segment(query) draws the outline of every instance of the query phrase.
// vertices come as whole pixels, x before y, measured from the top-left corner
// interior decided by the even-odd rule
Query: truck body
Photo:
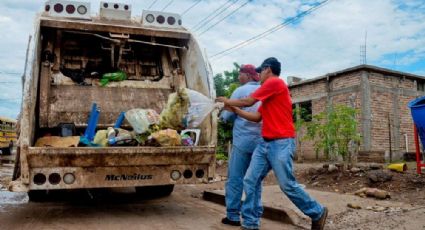
[[[82,19],[62,16],[71,4],[81,14],[80,9],[83,5],[90,14],[89,6],[85,3],[65,1],[51,1],[46,3],[44,12],[36,18],[36,28],[34,38],[34,52],[31,75],[25,80],[23,102],[20,121],[20,134],[14,178],[9,189],[13,191],[43,191],[61,189],[160,186],[165,185],[207,183],[214,178],[215,168],[215,154],[217,121],[215,112],[209,115],[198,128],[201,129],[198,146],[159,147],[137,146],[109,147],[36,147],[35,143],[38,138],[51,135],[57,136],[64,124],[72,124],[78,136],[87,128],[92,103],[96,103],[100,110],[100,114],[97,129],[105,129],[113,126],[120,113],[134,108],[153,109],[159,113],[164,109],[169,95],[182,87],[195,90],[210,98],[215,98],[215,93],[211,69],[206,57],[201,50],[194,36],[181,25],[181,20],[178,15],[152,11],[144,11],[141,19],[131,19],[128,15],[129,5],[100,2],[101,14],[95,17],[85,15]],[[98,84],[99,79],[92,76],[98,73],[104,73],[117,69],[126,72],[127,80],[109,83],[103,87]],[[159,25],[158,21],[165,18],[169,26]],[[131,129],[129,123],[125,121],[121,128]]]

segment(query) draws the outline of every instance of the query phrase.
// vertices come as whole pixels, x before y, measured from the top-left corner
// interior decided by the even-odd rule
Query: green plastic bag
[[[122,81],[127,79],[127,76],[125,72],[121,71],[116,71],[118,72],[108,73],[103,74],[101,80],[100,79],[101,86],[105,86],[111,81]]]

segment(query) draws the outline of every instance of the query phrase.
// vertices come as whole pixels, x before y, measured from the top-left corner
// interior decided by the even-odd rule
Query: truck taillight
[[[63,178],[64,183],[69,184],[71,184],[75,182],[75,178],[74,174],[70,173],[66,173]]]
[[[45,175],[41,173],[37,173],[33,178],[33,180],[34,184],[39,185],[43,185],[46,181],[47,179]]]
[[[181,178],[181,174],[180,171],[176,170],[173,170],[170,175],[171,178],[176,181]]]
[[[171,16],[167,18],[167,21],[169,25],[174,25],[176,21],[177,20],[173,17]]]
[[[155,21],[155,18],[153,14],[148,14],[148,16],[147,14],[145,18],[147,22],[151,23]]]
[[[82,15],[86,14],[87,13],[87,9],[84,5],[80,5],[77,9],[77,12]]]
[[[108,2],[101,2],[100,5],[100,10],[99,14],[101,18],[103,18],[115,20],[130,20],[131,18],[131,5],[127,4]]]
[[[181,28],[182,23],[181,16],[177,14],[164,12],[150,11],[148,11],[144,10],[142,14],[142,23],[143,25],[154,26],[162,27],[175,28]]]
[[[50,183],[50,184],[55,185],[59,184],[61,180],[61,177],[59,173],[53,173],[49,175],[48,179]]]
[[[54,11],[58,13],[61,13],[63,10],[63,5],[59,3],[58,3],[54,5]]]
[[[46,2],[45,7],[45,12],[44,14],[49,16],[56,17],[76,18],[79,19],[91,19],[90,16],[90,3],[73,1],[61,0],[50,0]]]
[[[160,15],[158,16],[157,17],[157,22],[161,24],[162,24],[166,21],[165,20],[164,16]]]
[[[69,14],[73,14],[75,11],[75,6],[70,4],[66,6],[66,12]]]

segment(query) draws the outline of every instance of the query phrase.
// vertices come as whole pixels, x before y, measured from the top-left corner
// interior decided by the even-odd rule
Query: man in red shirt
[[[323,229],[326,221],[328,210],[308,195],[296,180],[293,174],[293,156],[295,152],[295,130],[292,118],[292,104],[288,87],[283,80],[279,78],[281,67],[280,62],[275,58],[271,57],[264,60],[260,67],[255,70],[260,73],[261,87],[258,89],[249,97],[241,99],[228,99],[224,97],[217,98],[217,101],[224,103],[227,109],[248,120],[258,122],[262,121],[262,136],[264,141],[257,145],[252,157],[250,165],[244,178],[244,189],[246,198],[242,206],[243,229],[258,229],[260,225],[260,221],[255,209],[256,205],[258,187],[261,186],[261,182],[270,170],[273,170],[278,180],[281,189],[292,202],[306,215],[312,219],[312,229]],[[251,106],[257,102],[261,100],[262,104],[257,112],[246,112],[238,107],[244,107]]]

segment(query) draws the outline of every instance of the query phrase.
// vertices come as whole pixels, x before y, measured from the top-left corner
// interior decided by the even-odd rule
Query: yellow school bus
[[[10,155],[13,147],[16,142],[17,137],[15,128],[16,124],[16,120],[4,117],[0,117],[0,149],[3,155]]]

